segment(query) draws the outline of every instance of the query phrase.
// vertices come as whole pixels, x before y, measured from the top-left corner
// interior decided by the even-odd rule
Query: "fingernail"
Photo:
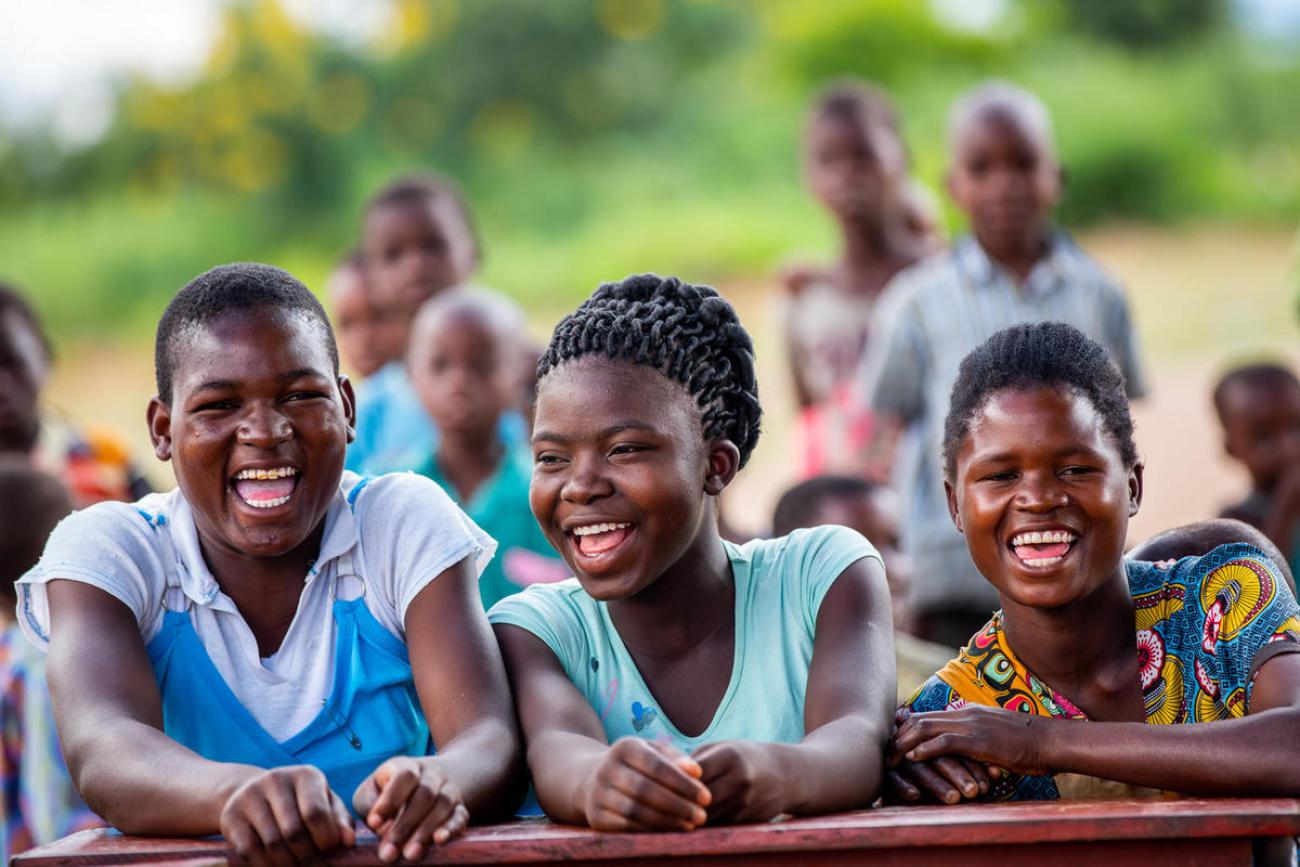
[[[706,823],[707,819],[707,814],[703,809],[694,811],[692,820],[695,825],[702,825]]]
[[[367,816],[366,823],[372,830],[376,830],[382,822],[382,818],[376,813],[372,813]]]
[[[407,845],[403,851],[404,858],[409,861],[414,861],[419,860],[423,853],[420,844],[412,842]]]
[[[449,837],[449,832],[445,829],[440,829],[435,832],[434,837],[435,842],[441,844],[446,842]]]
[[[966,786],[963,790],[966,797],[973,797],[978,793],[978,789],[974,784]]]
[[[378,849],[378,856],[381,861],[392,862],[397,860],[398,852],[395,846],[391,843],[386,841],[381,843]]]
[[[915,749],[906,753],[906,758],[911,761],[916,761],[916,754]]]
[[[701,806],[706,807],[710,805],[712,799],[711,792],[706,789],[697,796],[697,801]]]
[[[960,797],[956,792],[951,792],[945,795],[945,802],[949,804],[955,804],[960,801]]]

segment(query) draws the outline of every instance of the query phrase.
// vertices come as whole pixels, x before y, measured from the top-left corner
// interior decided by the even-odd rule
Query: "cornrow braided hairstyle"
[[[712,288],[684,283],[676,278],[646,274],[629,277],[620,282],[603,284],[583,303],[557,325],[549,345],[538,364],[538,382],[559,366],[590,354],[648,366],[684,386],[700,407],[705,439],[729,439],[739,450],[741,468],[747,461],[759,437],[761,415],[751,338],[741,325],[733,307]]]

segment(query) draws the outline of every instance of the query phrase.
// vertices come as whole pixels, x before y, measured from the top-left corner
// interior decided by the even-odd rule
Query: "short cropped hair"
[[[1003,112],[1024,124],[1027,131],[1038,139],[1051,155],[1056,155],[1055,135],[1050,113],[1044,102],[1036,95],[1022,87],[1003,80],[990,80],[959,96],[949,110],[947,128],[950,153],[955,154],[959,139],[971,122],[990,112]]]
[[[944,424],[943,451],[945,474],[950,482],[956,478],[956,455],[969,433],[971,420],[993,394],[1007,388],[1065,387],[1090,401],[1128,468],[1135,465],[1138,459],[1124,377],[1101,345],[1072,326],[1061,322],[1041,322],[1014,326],[998,331],[963,359],[951,393],[950,408]]]
[[[778,501],[773,514],[773,535],[784,536],[794,530],[812,526],[819,509],[825,502],[872,495],[880,486],[862,477],[843,475],[820,475],[798,483],[783,494]]]
[[[1228,412],[1228,395],[1233,386],[1243,386],[1259,388],[1284,390],[1288,388],[1300,389],[1300,381],[1292,371],[1283,365],[1275,363],[1255,363],[1234,368],[1221,377],[1213,390],[1213,403],[1221,423],[1226,424]]]
[[[364,207],[364,218],[376,211],[386,207],[398,207],[417,206],[438,201],[447,201],[463,225],[472,243],[474,264],[481,264],[483,257],[482,242],[466,200],[457,186],[451,179],[437,173],[429,171],[399,176],[373,194]]]
[[[0,593],[8,596],[14,593],[13,584],[38,562],[48,537],[60,520],[73,511],[73,505],[69,493],[58,479],[33,467],[29,462],[15,458],[0,459],[0,573]]]
[[[866,82],[855,79],[841,79],[828,84],[816,97],[810,117],[810,124],[826,119],[833,119],[869,127],[879,125],[897,135],[900,131],[897,112],[888,95],[882,90]]]
[[[168,305],[158,324],[155,343],[155,368],[158,397],[167,405],[171,402],[175,363],[183,341],[191,337],[196,329],[209,325],[227,314],[271,310],[292,316],[299,316],[317,326],[325,344],[336,376],[339,370],[339,355],[333,332],[321,303],[309,289],[286,271],[272,266],[255,263],[235,263],[216,267],[196,277],[180,290]]]
[[[701,411],[705,438],[727,438],[737,446],[743,468],[758,440],[761,417],[752,340],[739,321],[734,308],[711,287],[684,283],[676,278],[645,274],[602,285],[584,302],[558,324],[537,369],[539,382],[560,365],[590,354],[647,366],[685,386]]]

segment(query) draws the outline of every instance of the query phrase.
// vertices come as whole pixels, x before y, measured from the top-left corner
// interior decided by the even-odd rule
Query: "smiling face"
[[[807,146],[807,174],[810,187],[819,201],[841,220],[866,219],[878,222],[884,218],[886,209],[899,200],[904,177],[905,158],[902,146],[896,135],[881,124],[866,124],[839,117],[821,117],[810,127]]]
[[[199,537],[210,563],[214,555],[276,557],[295,551],[319,527],[340,482],[346,445],[353,436],[354,400],[348,380],[336,375],[318,323],[299,315],[257,310],[228,314],[195,329],[176,360],[170,406],[155,397],[149,408],[150,431],[158,458],[172,461],[179,488],[193,509]]]
[[[533,445],[535,464],[530,490],[531,509],[547,537],[591,596],[604,601],[635,596],[717,537],[712,499],[729,483],[739,464],[738,450],[728,441],[705,442],[699,409],[684,387],[646,366],[587,355],[555,369],[540,382]]]
[[[378,306],[405,310],[413,314],[418,307],[436,294],[469,278],[475,268],[476,252],[474,239],[459,210],[447,195],[433,198],[381,205],[367,215],[363,229],[363,247],[368,277]]]
[[[1039,609],[1054,609],[1084,598],[1114,577],[1121,566],[1128,519],[1138,511],[1142,490],[1142,464],[1128,468],[1090,401],[1068,389],[1041,386],[1024,389],[1009,388],[993,393],[973,417],[969,432],[957,453],[955,479],[945,484],[950,510],[979,571],[996,587],[1004,602]]]
[[[952,166],[949,175],[949,189],[958,206],[969,216],[972,230],[983,248],[995,259],[1011,259],[1041,244],[1048,220],[1060,197],[1060,170],[1049,144],[1032,130],[1029,123],[1012,111],[989,107],[973,115],[956,136]]]

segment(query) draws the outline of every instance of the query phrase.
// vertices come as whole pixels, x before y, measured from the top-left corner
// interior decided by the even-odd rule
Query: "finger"
[[[417,786],[412,792],[389,829],[385,834],[380,849],[382,861],[385,850],[389,852],[395,860],[412,835],[426,820],[438,801],[440,791],[435,791],[426,783]]]
[[[434,842],[441,845],[455,838],[464,832],[469,823],[469,813],[464,804],[457,804],[450,818],[439,828],[434,832]]]
[[[903,801],[914,802],[920,800],[922,794],[920,789],[916,786],[901,773],[897,771],[890,771],[886,777],[887,787],[895,797]]]
[[[339,830],[339,846],[344,847],[351,847],[355,845],[356,839],[356,834],[353,817],[349,812],[341,797],[327,787],[331,814]]]
[[[679,831],[692,830],[695,826],[678,816],[663,813],[645,804],[639,802],[619,791],[610,789],[605,792],[597,812],[624,817],[629,824],[639,826],[640,830]]]
[[[684,771],[687,775],[697,779],[701,778],[702,770],[697,760],[669,743],[657,741],[645,741],[651,748],[665,758],[668,762]]]
[[[284,841],[295,863],[304,863],[319,854],[312,835],[300,812],[298,785],[292,784],[283,787],[277,786],[267,793],[267,800],[278,830],[278,837]]]
[[[992,785],[988,766],[983,763],[976,760],[960,756],[960,760],[977,784],[981,794],[987,794]]]
[[[364,819],[370,815],[381,791],[381,786],[373,773],[359,785],[352,795],[352,807],[356,814]]]
[[[244,865],[260,865],[266,863],[260,837],[252,827],[246,821],[240,821],[227,828],[223,828],[223,835],[234,851],[237,863]]]
[[[617,769],[609,775],[607,785],[636,802],[647,806],[661,813],[675,817],[681,821],[696,825],[704,824],[707,817],[703,808],[697,801],[688,798],[631,768],[623,767]]]
[[[293,867],[296,861],[285,840],[281,837],[278,823],[269,803],[262,799],[250,800],[245,810],[249,823],[260,839],[262,854],[261,861],[273,867]],[[251,863],[258,863],[256,859]]]
[[[941,774],[967,799],[973,799],[980,794],[979,785],[965,765],[959,758],[944,756],[936,759],[930,764]]]
[[[907,751],[906,757],[913,762],[932,760],[937,757],[964,754],[960,747],[964,740],[952,733],[942,733],[934,736],[918,744]]]
[[[642,741],[649,748],[626,748],[615,754],[622,764],[633,769],[643,776],[686,799],[702,806],[707,806],[711,798],[709,791],[696,775],[689,773],[679,761],[683,760],[693,766],[693,770],[702,773],[702,769],[696,760],[670,747],[671,753],[665,752],[663,748],[668,745],[655,745]]]
[[[442,795],[437,799],[423,820],[413,831],[402,848],[404,858],[410,862],[422,858],[429,840],[453,815],[457,807],[462,807],[458,799],[447,797],[445,788]]]
[[[325,853],[339,848],[343,841],[343,830],[334,811],[334,794],[323,776],[311,776],[300,779],[294,787],[294,808],[302,820],[304,830],[315,853]],[[275,813],[279,819],[279,810]]]
[[[374,830],[386,819],[395,819],[398,813],[420,783],[420,777],[417,769],[406,763],[389,769],[387,775],[379,772],[385,770],[383,765],[375,775],[376,779],[380,784],[380,791],[377,799],[367,814],[367,824]]]
[[[927,763],[909,763],[906,767],[911,779],[921,790],[923,794],[927,794],[942,803],[953,804],[959,803],[961,799],[960,792],[946,779]]]

